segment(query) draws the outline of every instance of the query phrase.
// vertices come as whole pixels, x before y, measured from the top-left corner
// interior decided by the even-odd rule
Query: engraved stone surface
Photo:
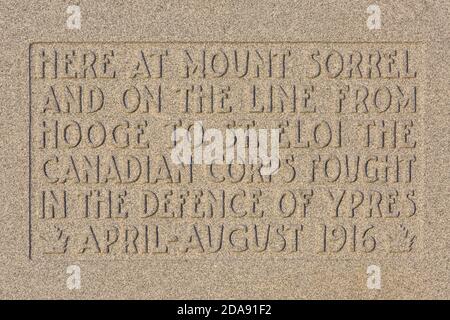
[[[32,133],[31,216],[30,257],[53,254],[77,257],[117,257],[246,255],[250,254],[325,257],[356,257],[363,254],[417,253],[420,242],[420,197],[422,193],[419,177],[423,175],[421,99],[422,49],[417,44],[311,43],[267,44],[262,43],[130,44],[37,44],[32,45],[30,52]],[[171,134],[178,127],[188,129],[201,122],[198,143],[192,131],[192,146],[204,157],[213,141],[208,141],[207,130],[279,128],[279,169],[265,176],[261,164],[248,162],[252,150],[247,146],[240,161],[218,163],[222,159],[176,164],[171,151],[176,147]],[[246,138],[230,142],[234,146],[247,143]]]
[[[188,7],[176,3],[136,1],[120,5],[109,2],[107,17],[99,5],[80,3],[81,20],[77,20],[77,7],[67,11],[65,3],[54,1],[55,5],[36,14],[37,18],[8,4],[7,30],[1,41],[10,44],[2,58],[2,147],[5,151],[2,179],[2,297],[95,298],[355,298],[449,298],[448,178],[449,134],[449,59],[448,2],[405,2],[385,1],[380,5],[382,24],[368,20],[367,5],[329,1],[321,8],[312,1],[293,1],[290,6],[263,1],[256,9],[241,3],[213,4],[202,0]],[[30,2],[30,8],[37,9],[38,2]]]

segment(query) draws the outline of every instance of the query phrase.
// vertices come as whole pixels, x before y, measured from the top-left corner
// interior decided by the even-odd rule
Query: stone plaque
[[[264,1],[256,7],[240,3],[216,4],[200,1],[189,6],[156,2],[108,3],[107,14],[100,5],[85,3],[69,6],[55,0],[54,5],[40,10],[37,2],[3,9],[8,14],[1,71],[4,157],[2,191],[2,298],[273,298],[361,298],[449,298],[448,214],[448,145],[449,34],[445,27],[447,3],[426,1],[398,3],[390,0],[377,5],[330,1],[321,7],[307,0],[273,6]]]

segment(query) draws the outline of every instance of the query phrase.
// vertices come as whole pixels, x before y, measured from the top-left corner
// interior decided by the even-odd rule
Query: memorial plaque
[[[327,1],[322,7],[309,1],[294,1],[290,4],[213,3],[200,1],[185,6],[177,3],[136,1],[125,4],[107,2],[107,14],[100,5],[85,3],[70,6],[58,1],[42,9],[37,2],[2,9],[6,27],[2,65],[2,130],[4,155],[2,191],[2,298],[116,298],[187,299],[210,298],[440,299],[449,299],[448,178],[449,134],[448,125],[449,55],[448,2],[406,2],[386,1],[380,4]]]

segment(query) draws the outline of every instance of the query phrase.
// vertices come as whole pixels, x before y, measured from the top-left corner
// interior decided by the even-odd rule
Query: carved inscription
[[[30,49],[31,168],[30,253],[32,257],[118,258],[271,256],[352,258],[367,255],[398,257],[420,251],[423,210],[421,178],[424,172],[422,110],[426,108],[421,85],[423,73],[421,46],[409,43],[300,43],[278,44],[252,43],[133,43],[37,44]],[[276,170],[264,172],[264,162],[251,161],[253,146],[258,153],[264,144],[251,142],[252,132],[268,134],[273,156],[269,162]],[[174,150],[185,152],[175,134],[184,129],[190,152],[181,162],[174,160]],[[230,150],[238,150],[240,144],[248,153],[231,161],[226,161]],[[244,133],[243,139],[227,136],[231,131]]]

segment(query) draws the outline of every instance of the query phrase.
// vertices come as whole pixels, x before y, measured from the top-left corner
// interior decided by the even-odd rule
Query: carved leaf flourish
[[[44,252],[47,254],[62,254],[66,253],[68,244],[69,236],[66,236],[64,230],[57,226],[53,226],[45,236],[39,236],[46,241],[46,247]]]
[[[400,224],[396,231],[392,232],[389,236],[390,244],[390,252],[410,252],[412,249],[416,239],[416,236],[411,232],[402,224]]]

